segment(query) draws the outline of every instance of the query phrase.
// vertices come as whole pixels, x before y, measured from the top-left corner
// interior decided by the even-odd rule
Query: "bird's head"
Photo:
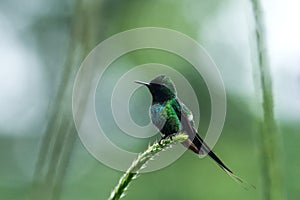
[[[136,83],[141,84],[147,86],[147,87],[151,93],[153,98],[153,102],[163,102],[169,100],[170,100],[176,97],[176,90],[174,84],[170,78],[164,75],[161,75],[150,81],[152,82],[149,83],[141,81],[135,81]]]

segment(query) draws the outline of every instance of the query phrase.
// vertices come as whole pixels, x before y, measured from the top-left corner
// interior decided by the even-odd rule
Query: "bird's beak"
[[[146,82],[136,80],[136,81],[133,82],[140,84],[147,86],[151,85],[150,84]]]

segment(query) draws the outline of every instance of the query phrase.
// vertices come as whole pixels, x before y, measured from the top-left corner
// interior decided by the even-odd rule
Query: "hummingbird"
[[[211,149],[200,136],[195,128],[194,124],[193,115],[189,109],[177,96],[175,85],[169,77],[164,75],[160,75],[149,82],[149,83],[141,81],[134,81],[137,83],[146,86],[149,90],[152,96],[152,103],[150,108],[151,122],[155,125],[162,135],[162,140],[168,137],[173,138],[171,137],[179,133],[187,134],[188,138],[181,144],[198,155],[203,155],[207,154],[216,162],[218,166],[222,169],[232,178],[237,182],[242,184],[245,183],[242,179],[235,175],[221,160]]]

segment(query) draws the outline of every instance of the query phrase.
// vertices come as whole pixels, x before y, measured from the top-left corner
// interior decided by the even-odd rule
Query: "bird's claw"
[[[161,145],[161,141],[167,138],[170,138],[170,140],[173,140],[173,137],[177,134],[175,133],[174,133],[170,135],[164,135],[158,142],[159,145]]]
[[[158,142],[158,143],[161,147],[161,144],[162,146],[161,141],[167,138],[167,136],[165,134]]]
[[[178,133],[174,133],[168,136],[170,139],[171,140],[173,140],[173,137]]]

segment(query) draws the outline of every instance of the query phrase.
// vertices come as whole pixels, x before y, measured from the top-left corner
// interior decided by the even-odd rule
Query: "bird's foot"
[[[178,133],[174,133],[168,136],[170,139],[171,140],[173,140],[173,137]]]
[[[161,147],[161,141],[167,138],[168,136],[167,135],[163,135],[162,137],[158,142],[158,143]]]
[[[170,138],[170,140],[173,140],[173,137],[178,133],[172,133],[174,134],[167,135],[161,136],[163,137],[159,140],[158,144],[161,145],[161,141],[167,138]]]

